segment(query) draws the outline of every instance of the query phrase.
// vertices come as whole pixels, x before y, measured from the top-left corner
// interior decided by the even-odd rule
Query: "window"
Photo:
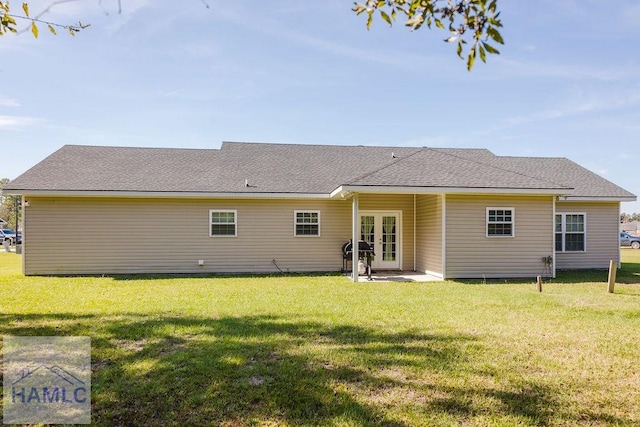
[[[210,237],[233,237],[237,236],[237,210],[210,210]]]
[[[294,235],[297,237],[320,236],[320,211],[294,211],[295,223],[295,230]]]
[[[487,230],[487,237],[514,237],[514,208],[487,208],[486,216]]]
[[[555,215],[555,248],[557,252],[582,252],[586,251],[585,225],[586,225],[586,214],[582,213],[563,213]]]

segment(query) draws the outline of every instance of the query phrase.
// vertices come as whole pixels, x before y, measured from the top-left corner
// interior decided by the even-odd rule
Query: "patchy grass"
[[[580,272],[580,283],[574,283],[576,274],[563,273],[558,279],[544,284],[544,293],[537,293],[534,282],[481,285],[454,282],[410,283],[352,283],[342,276],[248,277],[23,277],[19,271],[19,255],[0,253],[0,332],[4,335],[84,335],[92,337],[92,419],[95,425],[373,425],[404,426],[415,425],[470,426],[640,425],[640,251],[622,250],[625,259],[614,295],[606,293],[606,272]]]

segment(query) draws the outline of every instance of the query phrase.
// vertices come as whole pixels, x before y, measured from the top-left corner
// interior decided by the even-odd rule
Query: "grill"
[[[358,241],[358,256],[359,260],[366,260],[366,270],[368,279],[371,279],[371,257],[375,255],[373,245],[370,244],[364,241]],[[342,270],[345,274],[348,270],[348,264],[352,259],[353,251],[353,247],[352,240],[348,240],[350,241],[346,243],[342,246],[343,262],[343,266]],[[357,265],[354,269],[357,269]]]

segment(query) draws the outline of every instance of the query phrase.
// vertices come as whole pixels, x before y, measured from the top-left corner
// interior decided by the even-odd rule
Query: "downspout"
[[[353,282],[358,282],[359,277],[358,273],[359,251],[359,232],[358,227],[359,217],[359,197],[358,193],[354,193],[352,199],[352,276]]]

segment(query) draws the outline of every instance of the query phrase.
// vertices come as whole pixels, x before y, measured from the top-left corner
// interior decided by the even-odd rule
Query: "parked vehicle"
[[[620,232],[620,246],[629,246],[634,249],[640,249],[640,237],[630,235],[629,233],[625,232]]]
[[[17,236],[16,235],[15,231],[14,231],[10,229],[0,229],[0,238],[2,242],[7,241],[12,245],[16,243],[16,238],[18,237],[18,243],[21,243],[21,236]]]

